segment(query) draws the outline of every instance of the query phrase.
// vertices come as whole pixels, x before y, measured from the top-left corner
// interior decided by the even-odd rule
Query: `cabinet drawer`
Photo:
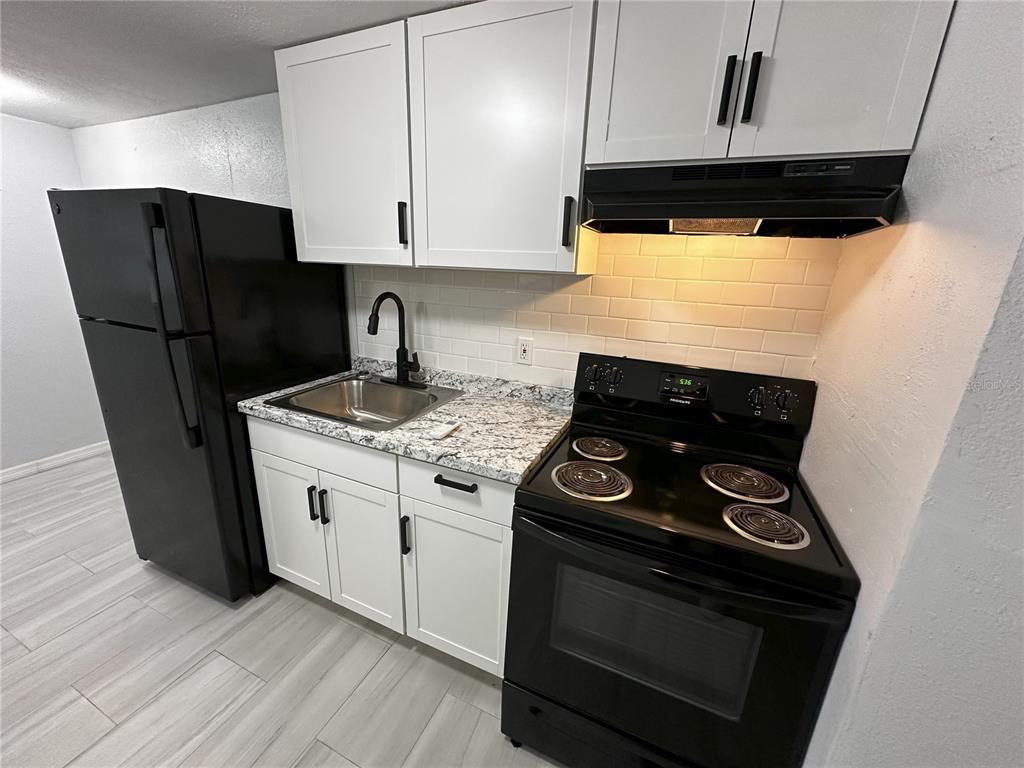
[[[511,526],[515,489],[513,485],[406,458],[399,458],[399,474],[401,494],[433,504],[438,505],[506,526]],[[466,488],[462,489],[445,485],[442,481],[456,483]]]
[[[392,492],[398,492],[396,457],[390,454],[327,437],[247,416],[251,448],[320,469],[342,477],[355,478],[360,482]]]

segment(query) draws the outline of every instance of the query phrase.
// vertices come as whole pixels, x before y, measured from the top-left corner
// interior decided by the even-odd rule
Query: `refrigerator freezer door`
[[[214,365],[213,341],[208,335],[167,341],[152,331],[83,320],[82,329],[136,549],[139,555],[217,594],[233,600],[248,590],[247,566],[237,530],[239,513],[233,502],[231,467],[227,459],[226,430],[222,412],[210,419],[201,398],[207,387],[200,379]],[[188,422],[198,419],[201,434],[199,447],[189,447]],[[170,344],[174,378],[168,370],[166,345]],[[216,455],[224,456],[226,467],[215,466]],[[180,391],[182,406],[180,413],[175,398]]]
[[[160,327],[158,312],[162,309],[166,333],[200,333],[209,331],[205,286],[194,234],[188,198],[185,192],[163,189],[140,189],[132,190],[50,190],[49,199],[78,315],[144,328]]]

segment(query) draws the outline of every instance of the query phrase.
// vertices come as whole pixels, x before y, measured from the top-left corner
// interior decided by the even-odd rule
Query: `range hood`
[[[665,166],[587,169],[584,174],[581,225],[600,232],[676,234],[724,234],[834,238],[845,238],[892,224],[909,156],[903,155],[888,156],[794,160],[772,160]]]

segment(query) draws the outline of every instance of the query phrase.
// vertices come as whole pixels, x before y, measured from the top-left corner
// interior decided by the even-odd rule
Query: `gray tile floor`
[[[500,681],[282,582],[259,597],[228,604],[136,558],[111,458],[101,456],[0,485],[0,762],[8,767],[221,766],[364,768],[403,766],[531,767],[553,765],[526,748],[516,749],[500,734]]]

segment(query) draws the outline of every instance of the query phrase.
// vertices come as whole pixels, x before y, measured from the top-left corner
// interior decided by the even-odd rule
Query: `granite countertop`
[[[343,373],[241,401],[237,410],[247,415],[410,458],[517,485],[529,466],[569,419],[573,393],[568,390],[435,369],[425,368],[418,378],[429,384],[463,390],[465,394],[392,430],[372,431],[338,421],[268,405],[266,401],[343,377]],[[368,371],[375,375],[393,375],[394,364],[366,358],[356,358],[353,370]],[[436,440],[427,436],[430,429],[446,421],[459,421],[462,426],[446,438]]]

